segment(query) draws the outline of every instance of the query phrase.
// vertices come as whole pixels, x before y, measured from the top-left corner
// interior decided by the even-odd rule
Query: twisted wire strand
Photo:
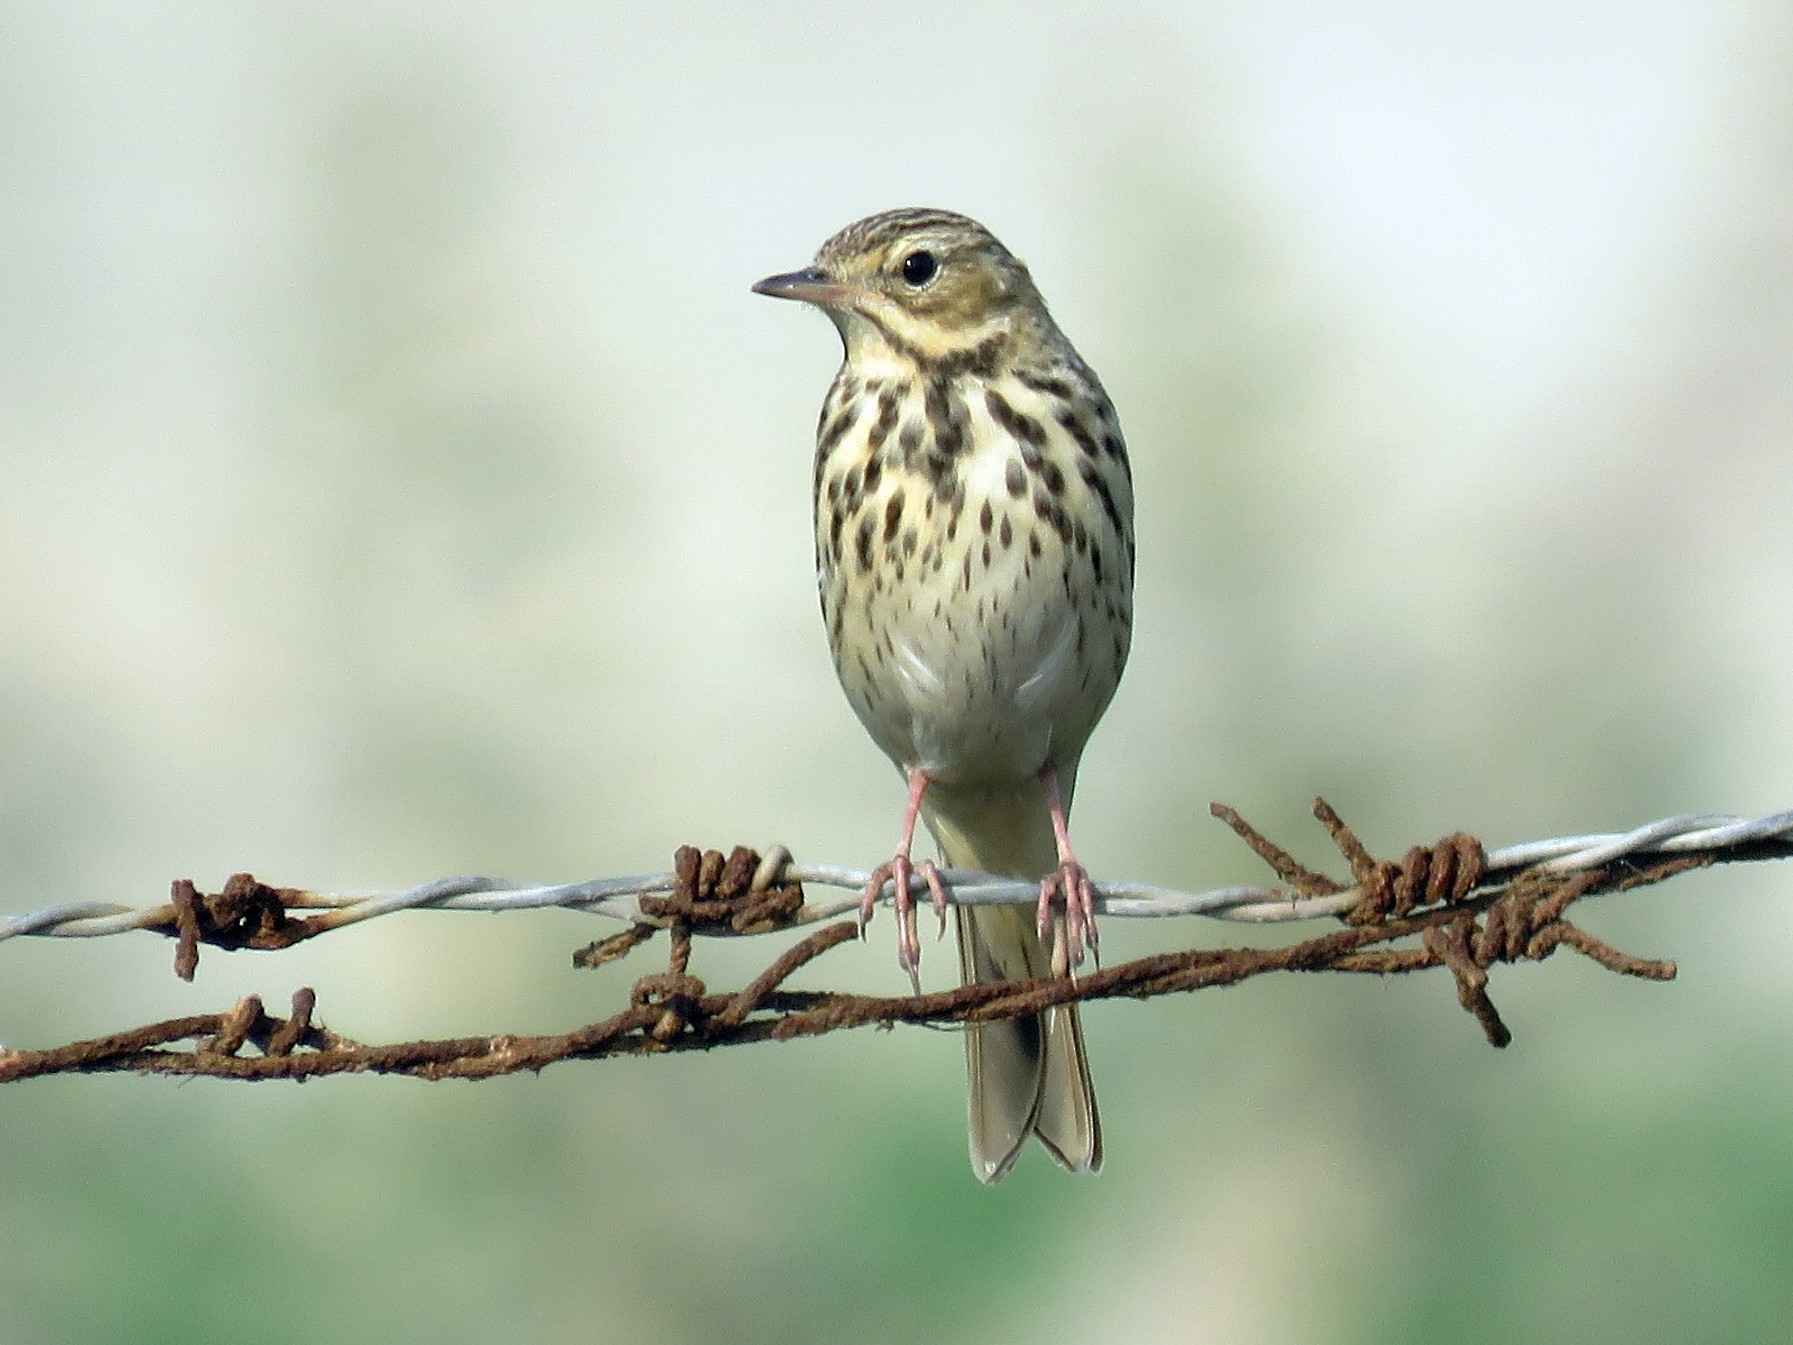
[[[1511,845],[1488,853],[1480,889],[1497,886],[1527,868],[1558,874],[1590,870],[1615,861],[1698,855],[1716,860],[1793,856],[1793,809],[1757,818],[1712,813],[1670,817],[1624,832],[1559,837]],[[673,892],[676,876],[669,872],[545,885],[487,876],[445,877],[395,892],[370,894],[282,893],[288,908],[334,911],[330,924],[342,926],[412,909],[495,912],[561,907],[631,923],[659,923],[643,916],[638,898]],[[1273,923],[1337,916],[1355,907],[1363,893],[1355,887],[1321,895],[1304,894],[1286,885],[1236,885],[1193,894],[1152,884],[1122,880],[1096,884],[1096,911],[1122,918],[1158,918],[1195,915],[1238,922]],[[0,941],[21,936],[89,938],[123,933],[165,922],[167,907],[139,908],[87,901],[61,904],[0,919]],[[799,865],[777,846],[763,859],[755,886],[775,880],[848,890],[849,896],[805,904],[796,923],[821,922],[857,909],[870,871],[830,865]],[[1038,884],[971,872],[945,869],[941,874],[952,902],[967,905],[1032,902],[1038,897]],[[920,877],[912,881],[913,894],[924,901],[929,893]]]

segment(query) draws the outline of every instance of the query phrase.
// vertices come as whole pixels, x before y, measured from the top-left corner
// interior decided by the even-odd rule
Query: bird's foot
[[[921,954],[915,906],[911,888],[915,867],[906,853],[899,853],[872,872],[862,893],[859,920],[860,935],[863,939],[886,881],[893,885],[893,911],[897,926],[897,958],[899,965],[908,975],[915,994],[921,994],[918,971]],[[939,936],[943,936],[946,928],[947,896],[937,867],[932,860],[926,860],[919,866],[938,922]]]
[[[1075,858],[1067,856],[1059,866],[1041,878],[1037,918],[1039,936],[1043,944],[1051,937],[1053,971],[1059,975],[1083,963],[1086,953],[1097,954],[1099,941],[1094,911],[1094,885],[1087,872]],[[1063,898],[1064,918],[1062,922],[1055,921],[1055,898]]]

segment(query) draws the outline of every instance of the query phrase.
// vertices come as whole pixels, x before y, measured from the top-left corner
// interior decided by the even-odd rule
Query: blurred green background
[[[1773,0],[1387,5],[1360,3],[814,4],[779,5],[3,5],[0,30],[0,911],[84,898],[154,903],[176,875],[364,890],[468,871],[557,880],[663,868],[676,844],[789,843],[801,858],[868,865],[889,852],[901,788],[835,689],[815,609],[808,528],[809,433],[838,348],[822,319],[747,293],[856,216],[901,203],[951,206],[981,217],[1021,255],[1123,411],[1140,495],[1138,631],[1128,680],[1083,763],[1076,833],[1094,871],[1201,888],[1260,874],[1204,807],[1223,798],[1314,863],[1327,859],[1306,803],[1322,792],[1384,852],[1464,826],[1495,844],[1712,810],[1758,813],[1792,806],[1793,12]],[[1582,912],[1602,937],[1682,966],[1672,987],[1624,981],[1567,958],[1495,976],[1515,1045],[1492,1052],[1442,980],[1287,979],[1087,1014],[1110,1157],[1100,1179],[1066,1179],[1035,1152],[994,1192],[969,1175],[958,1041],[911,1030],[453,1086],[353,1078],[296,1086],[70,1077],[0,1091],[0,1341],[593,1341],[1736,1341],[1780,1338],[1793,1305],[1793,871],[1767,866],[1693,876]],[[364,1040],[561,1029],[611,1013],[633,969],[574,973],[567,953],[602,930],[557,913],[393,918],[278,956],[206,954],[190,987],[153,937],[0,946],[0,1041],[34,1047],[314,985],[324,1023]],[[869,947],[833,954],[830,983],[900,992],[884,922]],[[1238,932],[1109,922],[1111,959]],[[771,947],[700,949],[713,985],[744,980]]]

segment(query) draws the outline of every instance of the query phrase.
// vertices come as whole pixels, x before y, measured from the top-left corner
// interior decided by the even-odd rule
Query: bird
[[[926,822],[944,866],[1039,882],[1038,903],[955,906],[961,973],[966,984],[1071,974],[1097,946],[1093,883],[1072,849],[1067,824],[1081,752],[1121,680],[1130,645],[1135,554],[1132,477],[1118,417],[1098,377],[1057,327],[1026,266],[978,221],[945,209],[901,208],[866,217],[827,238],[808,267],[759,280],[754,292],[818,306],[836,325],[845,354],[819,414],[813,474],[815,557],[823,620],[837,675],[853,711],[908,783],[899,847],[864,886],[861,934],[886,883],[893,886],[899,962],[919,992],[913,882],[918,875],[944,931],[947,900],[938,866],[911,860],[916,819]],[[1101,1129],[1077,1005],[1067,1003],[1033,1017],[971,1025],[966,1031],[970,1159],[977,1178],[990,1185],[1006,1176],[1031,1136],[1066,1170],[1098,1172],[1102,1162]]]

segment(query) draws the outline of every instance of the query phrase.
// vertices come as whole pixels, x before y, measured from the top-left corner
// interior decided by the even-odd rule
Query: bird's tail
[[[1098,1171],[1102,1160],[1100,1126],[1077,1007],[1065,1004],[1034,1017],[973,1025],[966,1030],[970,1153],[974,1172],[991,1185],[1006,1175],[1030,1134],[1036,1135],[1058,1163],[1071,1171]],[[1035,881],[1059,863],[1044,790],[1031,779],[1021,788],[933,786],[924,803],[924,816],[939,848],[943,864]],[[966,983],[1043,977],[1050,974],[1050,950],[1038,937],[1033,905],[957,907],[956,916],[962,975]],[[1074,767],[1058,771],[1067,808],[1074,779]]]

